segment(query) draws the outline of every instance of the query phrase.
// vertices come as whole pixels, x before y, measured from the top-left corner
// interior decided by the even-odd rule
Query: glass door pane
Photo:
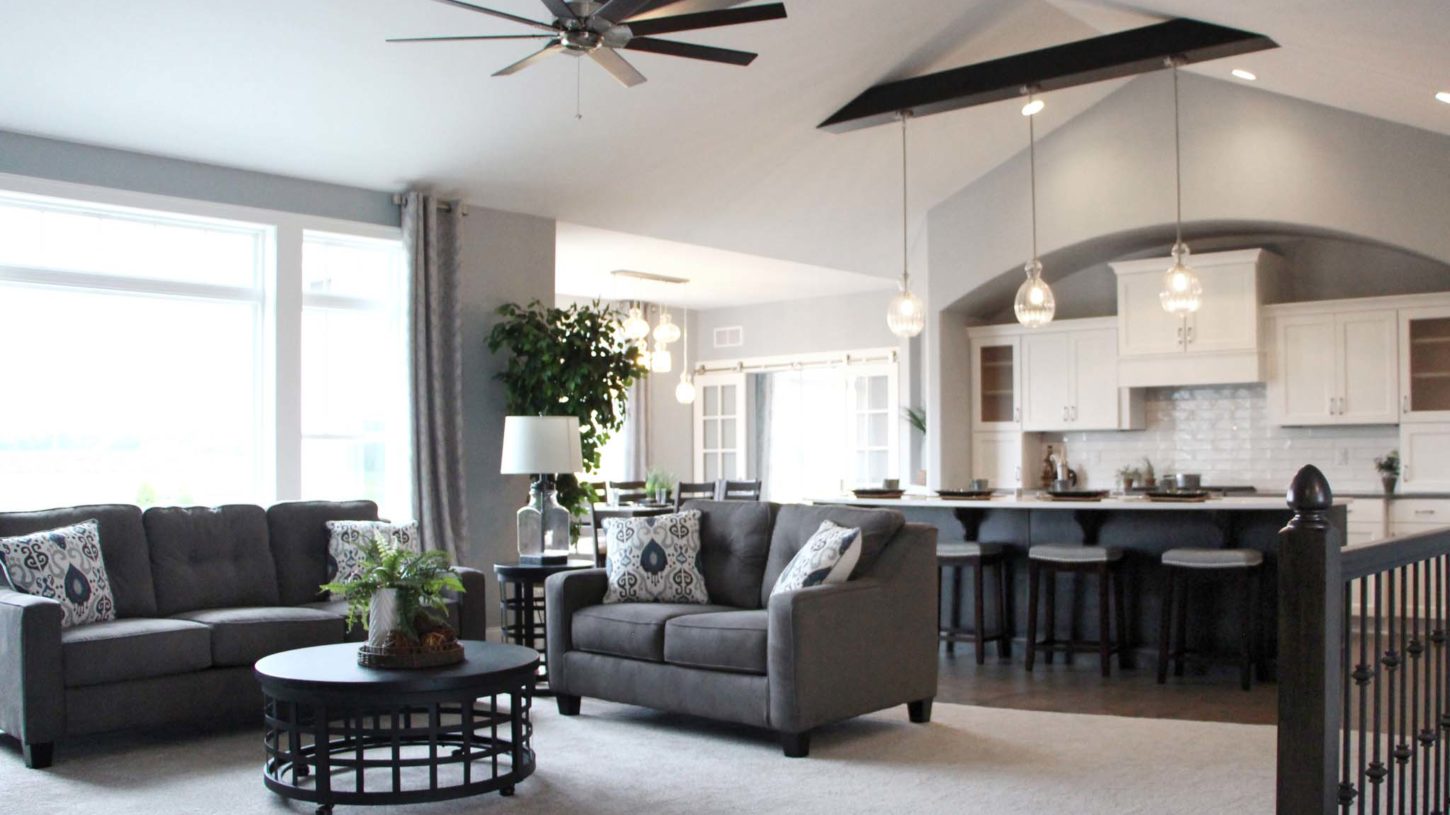
[[[1409,343],[1410,409],[1415,412],[1432,411],[1450,411],[1450,317],[1413,319],[1409,323]]]
[[[978,371],[981,383],[980,392],[980,415],[983,422],[1010,422],[1015,420],[1014,364],[1014,347],[1010,345],[984,346],[979,349]]]

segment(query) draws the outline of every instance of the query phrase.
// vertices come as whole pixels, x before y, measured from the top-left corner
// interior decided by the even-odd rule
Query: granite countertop
[[[1337,491],[1333,494],[1337,497],[1356,499],[1386,499],[1390,500],[1407,499],[1450,499],[1450,492],[1398,492],[1388,495],[1381,492],[1370,491],[1358,492],[1354,491],[1344,492]]]

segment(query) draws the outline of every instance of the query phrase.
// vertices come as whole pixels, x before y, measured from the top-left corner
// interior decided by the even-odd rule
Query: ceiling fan
[[[555,20],[543,22],[457,0],[433,1],[525,25],[545,33],[503,35],[445,36],[388,39],[388,42],[430,42],[487,40],[548,39],[541,49],[496,72],[494,76],[512,75],[548,57],[561,53],[576,57],[588,56],[624,85],[631,88],[647,79],[625,59],[618,50],[640,51],[743,66],[748,65],[758,56],[754,53],[655,38],[656,35],[785,18],[786,12],[783,2],[734,9],[746,0],[541,0]]]

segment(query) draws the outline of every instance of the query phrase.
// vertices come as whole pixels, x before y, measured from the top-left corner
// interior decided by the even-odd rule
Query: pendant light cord
[[[1037,215],[1035,181],[1035,114],[1027,116],[1029,127],[1029,156],[1032,246],[1032,259],[1037,260],[1038,254]]]
[[[901,125],[902,209],[902,291],[909,291],[909,255],[908,210],[909,206],[908,191],[908,157],[907,122],[911,115],[910,110],[903,110],[900,115]]]
[[[1178,247],[1182,245],[1182,184],[1181,161],[1181,132],[1179,94],[1179,61],[1175,59],[1171,61],[1174,91],[1175,143],[1176,212],[1176,235],[1173,255],[1178,256]]]

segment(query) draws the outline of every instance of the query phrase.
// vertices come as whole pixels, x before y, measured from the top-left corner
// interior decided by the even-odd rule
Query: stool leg
[[[963,586],[963,567],[959,565],[953,568],[953,592],[951,597],[952,611],[952,623],[954,636],[962,631],[961,612],[961,593]],[[954,654],[954,640],[949,648]]]
[[[1012,633],[1008,611],[1009,581],[1006,569],[1006,558],[1003,556],[994,561],[999,580],[998,603],[998,652],[1000,657],[1005,659],[1010,657],[1010,649]]]
[[[1256,671],[1260,682],[1268,681],[1269,673],[1264,642],[1262,619],[1262,581],[1266,570],[1261,566],[1252,570],[1251,585],[1252,600],[1251,609],[1254,632],[1253,646],[1255,650]]]
[[[1029,561],[1028,565],[1029,577],[1029,587],[1026,653],[1025,667],[1028,672],[1032,671],[1034,667],[1037,639],[1036,639],[1038,616],[1038,601],[1040,569],[1037,563]]]
[[[944,622],[942,619],[942,600],[944,599],[943,588],[943,576],[946,568],[939,565],[937,571],[937,578],[938,600],[937,609],[939,640],[941,635],[946,633],[949,625],[949,621]],[[947,646],[948,653],[952,652],[952,644],[950,639],[947,639]]]
[[[1125,670],[1129,668],[1130,663],[1128,615],[1125,600],[1124,578],[1126,573],[1120,564],[1110,569],[1114,588],[1114,602],[1116,610],[1117,642],[1119,667]]]
[[[974,583],[974,634],[977,665],[985,664],[985,641],[984,610],[985,606],[984,593],[984,567],[982,562],[978,561],[973,565]]]
[[[1241,594],[1242,610],[1241,626],[1242,630],[1242,649],[1241,686],[1244,691],[1251,690],[1253,659],[1253,646],[1254,634],[1251,583],[1251,575],[1246,569],[1240,576],[1238,581]]]
[[[1111,593],[1109,584],[1110,576],[1107,563],[1098,565],[1099,601],[1099,648],[1101,673],[1104,678],[1110,677],[1111,666],[1111,644],[1112,634],[1110,628],[1111,613],[1110,604]]]
[[[1181,574],[1177,576],[1178,584],[1176,593],[1177,615],[1177,646],[1174,656],[1175,661],[1174,670],[1175,678],[1184,676],[1185,656],[1188,649],[1187,644],[1186,620],[1187,616],[1188,597],[1190,590],[1190,582],[1187,574]]]
[[[1171,638],[1175,581],[1173,568],[1164,566],[1164,573],[1159,635],[1159,647],[1157,673],[1157,681],[1160,685],[1166,683],[1171,647]]]
[[[1057,570],[1050,565],[1045,565],[1040,568],[1044,571],[1046,602],[1046,626],[1044,643],[1048,648],[1045,658],[1047,664],[1053,664],[1056,641],[1055,633],[1056,623],[1056,605],[1055,601],[1057,577]]]

